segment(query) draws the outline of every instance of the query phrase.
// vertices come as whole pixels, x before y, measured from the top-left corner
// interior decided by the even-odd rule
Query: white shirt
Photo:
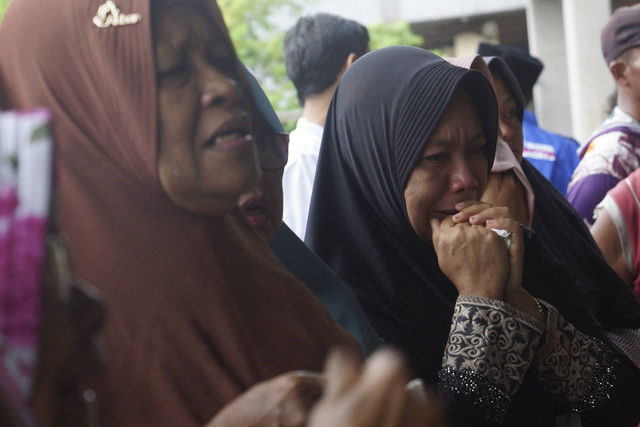
[[[304,240],[308,215],[323,131],[323,127],[302,117],[297,122],[296,128],[290,134],[288,162],[284,170],[283,179],[283,193],[284,199],[283,220],[300,239]]]

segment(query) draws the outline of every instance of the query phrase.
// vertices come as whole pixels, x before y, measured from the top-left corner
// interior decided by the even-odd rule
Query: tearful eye
[[[448,153],[438,153],[434,154],[422,157],[420,160],[423,161],[435,164],[443,163],[447,161],[448,157]]]
[[[469,151],[470,153],[475,154],[480,153],[484,153],[485,147],[487,145],[483,144],[482,145],[478,145],[470,148]]]
[[[165,70],[158,73],[158,78],[161,79],[176,77],[182,76],[188,73],[188,67],[185,62],[181,62]]]

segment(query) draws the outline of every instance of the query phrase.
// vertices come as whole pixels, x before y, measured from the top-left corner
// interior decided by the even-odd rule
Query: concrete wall
[[[562,2],[558,0],[530,0],[527,5],[527,23],[530,53],[541,60],[544,64],[544,68],[534,88],[535,112],[540,126],[552,131],[569,136],[573,136],[573,130],[571,116],[571,107],[566,57],[565,39]]]
[[[427,21],[457,17],[471,16],[524,8],[528,0],[346,0],[316,0],[311,2],[304,8],[307,13],[321,12],[334,13],[367,24],[375,23],[381,20],[392,21],[398,19],[414,22]]]
[[[600,45],[600,31],[608,19],[611,13],[610,0],[563,0],[565,38],[567,55],[567,66],[571,105],[571,112],[574,137],[581,142],[585,141],[591,133],[603,120],[607,114],[606,110],[607,98],[616,86],[602,57]]]
[[[485,16],[490,20],[490,14],[526,8],[529,51],[544,62],[545,67],[534,89],[535,110],[541,126],[555,132],[573,137],[582,142],[605,117],[608,97],[615,86],[601,57],[599,36],[600,30],[611,13],[611,3],[621,0],[382,0],[317,0],[307,7],[307,13],[322,11],[338,14],[367,24],[385,20],[401,19],[421,25],[431,25],[430,22],[455,18],[463,22],[470,17]],[[453,45],[446,48],[446,54],[463,55],[473,53],[478,42],[488,39],[486,35],[474,30],[452,35]],[[500,34],[490,40],[497,42],[500,38]]]

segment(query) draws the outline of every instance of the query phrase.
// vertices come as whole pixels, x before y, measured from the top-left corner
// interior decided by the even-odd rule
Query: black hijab
[[[415,162],[435,129],[457,89],[465,87],[478,107],[487,140],[485,152],[490,167],[494,156],[498,125],[497,104],[490,84],[479,72],[454,66],[432,53],[418,48],[396,46],[374,51],[362,57],[347,70],[337,88],[328,112],[318,164],[305,242],[355,291],[374,326],[384,339],[403,348],[422,377],[433,380],[440,364],[457,294],[456,289],[440,271],[433,248],[418,237],[408,219],[404,197],[404,189]]]
[[[613,330],[621,328],[634,329],[640,328],[640,307],[630,288],[609,265],[595,242],[589,230],[575,209],[557,189],[527,160],[523,159],[521,163],[522,169],[530,183],[535,196],[535,200],[532,227],[553,255],[566,265],[567,269],[576,276],[578,284],[588,293],[591,300],[590,306],[605,330]],[[484,57],[485,61],[493,73],[501,76],[515,99],[519,116],[522,121],[524,111],[523,96],[521,89],[514,75],[505,62],[497,57]]]

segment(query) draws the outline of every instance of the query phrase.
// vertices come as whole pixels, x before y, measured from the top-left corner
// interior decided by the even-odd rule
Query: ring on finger
[[[489,229],[491,230],[504,239],[507,249],[507,251],[510,247],[511,243],[511,238],[510,238],[512,233],[505,229],[501,229],[491,228]]]

